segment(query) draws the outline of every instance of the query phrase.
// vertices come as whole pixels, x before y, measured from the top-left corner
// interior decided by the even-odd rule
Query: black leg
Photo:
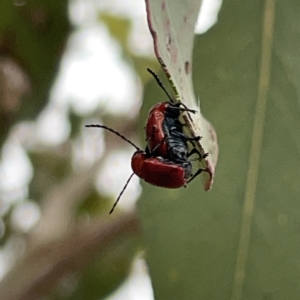
[[[203,155],[195,148],[193,148],[187,155],[187,157],[189,157],[194,154],[197,154],[199,156],[199,160],[201,160],[205,158],[210,154],[206,153]]]
[[[177,110],[183,111],[187,111],[192,113],[196,113],[196,110],[193,110],[188,108],[182,103],[177,103],[179,104],[178,106],[172,105],[172,109]],[[184,106],[183,107],[183,108],[179,106],[180,105]],[[172,104],[171,102],[170,104]]]
[[[186,182],[189,183],[195,178],[203,172],[208,172],[207,169],[203,169],[201,168]]]
[[[197,154],[199,157],[199,159],[202,159],[202,156],[200,152],[195,148],[193,148],[187,155],[187,157],[189,157],[194,154]]]

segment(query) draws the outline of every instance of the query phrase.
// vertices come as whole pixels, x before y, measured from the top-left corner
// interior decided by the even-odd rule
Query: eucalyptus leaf
[[[147,250],[147,259],[156,299],[214,299],[218,300],[299,299],[300,253],[299,227],[300,223],[300,184],[299,145],[300,141],[299,84],[300,72],[299,43],[300,20],[298,15],[300,4],[298,0],[280,1],[238,1],[230,0],[223,3],[217,24],[205,34],[196,38],[194,56],[194,85],[201,98],[201,107],[217,130],[221,151],[214,186],[210,193],[204,193],[197,182],[191,183],[187,189],[165,190],[145,185],[139,206]],[[146,103],[156,101],[152,86],[147,90]]]

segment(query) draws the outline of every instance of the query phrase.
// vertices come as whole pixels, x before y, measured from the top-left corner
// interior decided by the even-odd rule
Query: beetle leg
[[[184,107],[183,111],[187,111],[195,114],[197,111],[195,110],[189,109],[184,103],[180,102],[179,105],[180,107],[180,105]]]
[[[189,157],[194,154],[197,154],[199,156],[199,160],[201,160],[205,158],[210,154],[206,153],[203,155],[200,153],[198,149],[194,148],[187,154],[187,157]]]
[[[203,172],[209,172],[207,171],[209,170],[200,168],[187,182],[188,183],[189,183],[195,178]]]
[[[190,137],[185,134],[181,132],[179,132],[175,129],[173,127],[170,131],[170,133],[174,135],[179,136],[182,138],[183,138],[187,141],[190,141],[193,145],[193,146],[195,145],[191,142],[195,141],[197,142],[197,141],[201,140],[202,137],[201,136],[191,137]]]
[[[172,107],[172,109],[181,111],[185,111],[195,114],[196,112],[196,110],[194,110],[187,108],[184,104],[184,107],[183,108],[179,107],[174,107],[176,106]],[[182,102],[181,104],[183,105]]]
[[[150,150],[147,144],[145,151],[147,156],[150,157],[154,157],[154,154],[153,154],[160,146],[166,139],[166,135],[152,150]],[[148,139],[148,140],[149,141],[151,138]]]
[[[164,141],[165,141],[166,137],[165,135],[162,140],[161,140],[159,144],[156,145],[152,151],[153,152],[155,152]]]
[[[197,154],[199,156],[199,160],[203,158],[201,154],[198,149],[194,148],[187,154],[187,157],[189,157],[194,154]]]

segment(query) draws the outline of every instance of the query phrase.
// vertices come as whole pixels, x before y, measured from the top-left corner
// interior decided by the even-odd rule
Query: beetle
[[[135,174],[149,184],[165,188],[180,188],[190,182],[203,171],[207,171],[204,169],[199,169],[193,176],[192,171],[192,165],[189,160],[175,161],[159,156],[154,156],[147,146],[145,151],[142,150],[132,142],[115,130],[104,125],[92,124],[90,125],[85,125],[85,127],[93,127],[105,129],[115,134],[133,146],[136,150],[133,154],[131,161],[131,166],[133,171],[119,195],[109,213],[110,214],[112,213],[130,181],[134,174]]]
[[[148,72],[152,74],[158,84],[164,91],[170,101],[156,104],[150,110],[148,118],[145,127],[146,135],[146,139],[149,149],[156,155],[160,155],[163,157],[179,163],[185,161],[190,156],[195,153],[199,155],[199,159],[205,158],[208,154],[203,155],[194,147],[189,153],[188,148],[188,142],[198,141],[201,137],[189,137],[183,133],[183,125],[180,121],[179,118],[182,112],[185,111],[193,113],[197,112],[188,108],[181,102],[175,103],[156,74],[151,69],[147,68]]]

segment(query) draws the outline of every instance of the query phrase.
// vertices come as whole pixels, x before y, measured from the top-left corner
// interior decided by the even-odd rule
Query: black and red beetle
[[[193,176],[192,171],[192,164],[188,159],[181,162],[177,162],[158,156],[154,156],[147,147],[145,152],[139,148],[132,142],[118,132],[104,125],[92,124],[90,125],[85,125],[85,127],[91,127],[102,128],[114,133],[137,149],[132,156],[131,165],[133,171],[119,195],[112,208],[110,214],[112,213],[133,175],[135,174],[149,184],[165,188],[178,188],[184,186],[190,182],[204,170],[200,168]]]
[[[191,181],[202,172],[207,170],[200,168],[193,176],[192,171],[192,163],[188,158],[194,153],[198,154],[200,160],[208,155],[202,156],[194,146],[190,152],[188,150],[188,142],[198,141],[200,137],[193,138],[186,136],[183,132],[183,125],[179,120],[180,114],[184,111],[195,113],[196,111],[188,109],[184,104],[180,103],[174,104],[172,99],[153,70],[147,69],[154,77],[159,85],[166,93],[170,101],[156,104],[151,109],[145,126],[147,145],[145,152],[129,140],[118,132],[104,125],[85,125],[85,127],[95,127],[102,128],[114,133],[137,149],[132,156],[131,165],[133,172],[127,181],[114,204],[109,214],[111,214],[134,174],[135,174],[149,184],[165,188],[178,188],[184,186]]]
[[[193,146],[192,150],[188,152],[188,142],[198,141],[201,137],[189,137],[183,133],[183,125],[180,121],[179,118],[182,112],[187,111],[187,112],[196,113],[196,111],[188,108],[181,102],[175,104],[171,97],[156,74],[148,68],[148,72],[152,74],[159,86],[163,89],[170,101],[156,104],[150,109],[148,118],[145,127],[147,146],[154,155],[158,155],[176,162],[183,162],[190,156],[195,153],[199,156],[199,159],[205,158],[208,155],[201,156],[200,152]]]

